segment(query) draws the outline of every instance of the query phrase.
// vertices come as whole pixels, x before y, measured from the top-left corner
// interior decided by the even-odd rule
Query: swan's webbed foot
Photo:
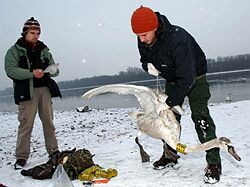
[[[142,162],[149,162],[150,161],[150,157],[145,151],[143,148],[143,147],[139,142],[139,140],[137,136],[135,139],[136,144],[139,146],[141,158],[142,160]]]
[[[233,146],[229,145],[227,145],[228,149],[228,151],[236,160],[241,161],[241,158],[240,157],[236,152]]]

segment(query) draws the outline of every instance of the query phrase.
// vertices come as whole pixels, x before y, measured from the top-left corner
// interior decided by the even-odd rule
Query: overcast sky
[[[99,75],[113,75],[125,70],[129,67],[140,67],[139,56],[137,48],[136,36],[132,32],[130,26],[130,19],[133,11],[141,5],[150,7],[154,10],[166,15],[170,22],[183,27],[194,36],[206,54],[207,58],[216,58],[219,56],[226,56],[250,53],[250,24],[249,20],[250,16],[250,0],[152,0],[148,1],[130,0],[0,0],[0,34],[1,38],[0,43],[0,57],[1,61],[0,74],[0,90],[12,86],[12,82],[6,75],[4,69],[4,57],[8,48],[16,42],[20,35],[24,22],[32,16],[39,21],[42,29],[42,33],[40,39],[49,47],[56,62],[60,64],[60,74],[56,81],[71,80]]]

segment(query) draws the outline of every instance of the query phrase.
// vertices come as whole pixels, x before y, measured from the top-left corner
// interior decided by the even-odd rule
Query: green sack
[[[63,162],[63,166],[66,172],[71,180],[76,179],[77,179],[79,174],[86,169],[94,165],[93,156],[87,149],[80,149],[70,154],[65,157],[64,158]]]

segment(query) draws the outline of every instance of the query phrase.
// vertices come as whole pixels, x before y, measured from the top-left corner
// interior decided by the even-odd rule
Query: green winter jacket
[[[5,69],[7,76],[13,80],[14,94],[15,103],[17,104],[22,101],[26,101],[32,99],[33,95],[33,71],[31,68],[31,64],[27,55],[27,50],[23,47],[18,44],[24,38],[20,38],[13,46],[9,48],[6,54],[5,59]],[[47,65],[47,66],[55,63],[51,54],[48,47],[42,42],[38,40],[38,45],[41,46],[41,54],[40,58],[42,63],[46,61]],[[48,78],[48,87],[49,87],[52,97],[61,96],[60,90],[54,80],[51,79],[50,76],[54,76],[52,77],[58,76],[59,72],[59,69],[55,74],[51,75],[46,75]],[[58,88],[54,89],[52,87],[56,87]],[[52,88],[51,90],[50,87]]]

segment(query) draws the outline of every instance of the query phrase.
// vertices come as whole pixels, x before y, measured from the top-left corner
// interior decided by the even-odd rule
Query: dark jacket
[[[171,25],[167,18],[163,15],[157,12],[156,12],[159,22],[159,26],[156,32],[157,42],[151,47],[147,46],[138,39],[138,44],[139,52],[141,56],[140,60],[145,71],[148,71],[147,63],[152,63],[159,72],[160,70],[160,76],[166,79],[167,82],[174,82],[175,84],[174,89],[168,94],[168,98],[166,102],[170,107],[181,104],[193,85],[195,84],[195,78],[201,75],[206,74],[207,70],[207,65],[206,58],[204,53],[193,37],[185,30],[179,26]]]
[[[59,71],[52,75],[49,75],[47,72],[41,80],[36,80],[33,76],[33,69],[45,69],[49,65],[54,64],[53,58],[47,46],[43,42],[39,41],[35,50],[34,49],[34,54],[30,54],[29,48],[25,43],[23,38],[20,38],[7,52],[5,59],[5,70],[8,76],[13,80],[14,94],[15,103],[18,104],[23,101],[31,100],[33,96],[33,87],[46,86],[49,88],[52,97],[61,97],[61,93],[58,86],[55,81],[50,77],[59,75]],[[37,86],[35,86],[34,82],[37,82]]]

